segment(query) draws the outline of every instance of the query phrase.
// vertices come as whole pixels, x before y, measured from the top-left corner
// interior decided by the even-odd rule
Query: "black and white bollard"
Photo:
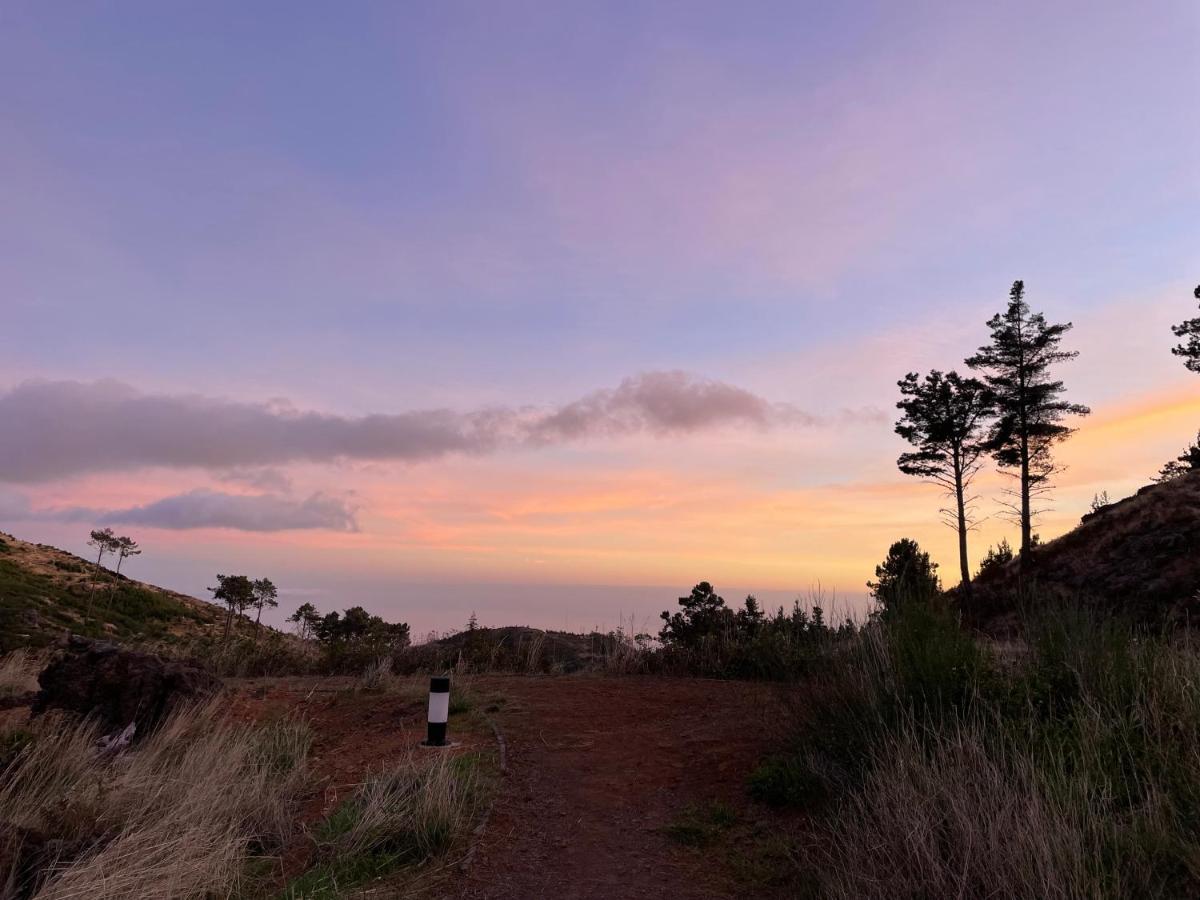
[[[442,747],[447,745],[446,735],[449,710],[450,676],[431,676],[427,722],[427,739],[424,745],[432,747]]]

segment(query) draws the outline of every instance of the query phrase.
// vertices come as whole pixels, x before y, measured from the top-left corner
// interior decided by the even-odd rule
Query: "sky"
[[[1074,326],[1065,343],[1081,356],[1061,369],[1071,399],[1094,409],[1059,455],[1066,468],[1038,529],[1047,538],[1070,529],[1098,492],[1132,493],[1193,437],[1200,422],[1200,383],[1170,355],[1172,323],[1196,315],[1192,289],[1200,278],[1200,7],[1193,3],[352,3],[14,2],[0,8],[0,529],[84,554],[88,529],[105,524],[142,542],[128,574],[202,597],[218,572],[271,577],[282,589],[276,623],[306,600],[325,610],[360,604],[421,634],[481,624],[644,629],[701,579],[735,603],[752,591],[771,606],[800,599],[857,615],[875,565],[897,537],[917,538],[955,582],[955,535],[940,523],[938,491],[896,471],[895,381],[909,371],[961,368],[1019,277],[1034,309]],[[1003,478],[983,471],[971,558],[1016,529],[999,515]]]

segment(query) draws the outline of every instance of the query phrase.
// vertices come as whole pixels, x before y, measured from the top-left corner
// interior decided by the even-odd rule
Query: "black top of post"
[[[450,689],[450,676],[432,676],[430,683],[430,693],[449,693]]]

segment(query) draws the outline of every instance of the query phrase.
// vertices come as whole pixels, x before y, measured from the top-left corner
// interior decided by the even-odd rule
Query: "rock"
[[[173,711],[186,704],[213,696],[223,688],[220,680],[194,663],[170,659],[72,635],[39,676],[40,691],[33,707],[35,714],[50,709],[63,709],[95,717],[105,731],[121,730],[135,722],[138,736],[147,735]]]
[[[36,700],[38,692],[32,691],[14,694],[0,695],[0,711],[20,708],[32,705]]]

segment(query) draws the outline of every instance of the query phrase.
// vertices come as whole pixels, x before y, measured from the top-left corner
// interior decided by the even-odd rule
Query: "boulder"
[[[39,677],[40,690],[33,705],[33,712],[39,713],[49,709],[64,709],[95,718],[106,731],[123,730],[132,723],[138,736],[145,736],[175,710],[187,704],[209,698],[222,689],[220,680],[196,664],[123,648],[116,645],[73,636],[57,652]]]

